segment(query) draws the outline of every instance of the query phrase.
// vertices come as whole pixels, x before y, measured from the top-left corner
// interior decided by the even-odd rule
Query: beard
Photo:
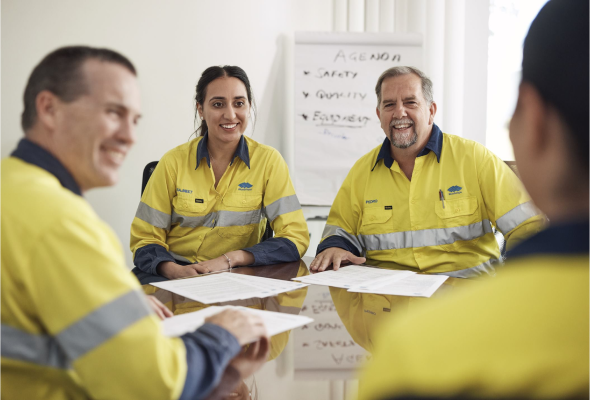
[[[411,127],[411,131],[408,133],[402,133],[396,132],[394,127],[390,126],[390,132],[389,138],[392,145],[397,148],[404,149],[408,148],[416,143],[418,138],[417,133],[414,126]]]

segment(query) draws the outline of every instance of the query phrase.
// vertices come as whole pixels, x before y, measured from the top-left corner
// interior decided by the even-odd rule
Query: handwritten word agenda
[[[343,50],[339,50],[334,59],[334,62],[341,61],[347,62],[348,61],[358,62],[371,61],[386,61],[401,62],[401,54],[391,54],[387,52],[378,52],[374,53],[360,52],[351,52],[347,54]]]

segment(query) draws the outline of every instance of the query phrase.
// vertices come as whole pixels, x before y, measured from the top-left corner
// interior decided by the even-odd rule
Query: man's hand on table
[[[323,251],[317,255],[310,265],[310,270],[320,272],[322,272],[332,264],[335,271],[339,269],[342,261],[347,261],[353,264],[361,264],[366,262],[366,258],[356,256],[350,252],[340,248],[332,247]]]

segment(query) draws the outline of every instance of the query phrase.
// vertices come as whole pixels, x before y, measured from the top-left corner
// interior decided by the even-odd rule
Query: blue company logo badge
[[[253,185],[247,182],[243,182],[238,185],[238,190],[243,191],[251,191],[253,186]]]
[[[189,193],[189,194],[193,192],[192,190],[183,189],[177,188],[177,190],[176,188],[177,192],[188,193]]]
[[[372,200],[366,200],[366,204],[370,204],[378,202],[378,200],[376,199]]]
[[[462,188],[462,187],[455,185],[448,188],[449,195],[458,194],[463,193],[461,192]]]

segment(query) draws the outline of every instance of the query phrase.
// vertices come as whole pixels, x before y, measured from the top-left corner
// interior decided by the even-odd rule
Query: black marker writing
[[[339,99],[343,98],[364,100],[366,97],[366,93],[354,92],[326,92],[321,89],[316,92],[316,97],[320,99]]]
[[[347,78],[354,79],[358,74],[358,72],[351,71],[345,70],[328,70],[324,68],[318,68],[317,73],[315,76],[317,78]]]
[[[321,122],[315,126],[338,126],[343,127],[358,128],[366,126],[366,124],[370,119],[369,117],[361,115],[353,114],[327,114],[320,111],[315,111],[312,121],[317,122]]]
[[[368,52],[353,52],[346,54],[343,50],[339,50],[334,59],[334,62],[341,61],[345,62],[350,61],[358,62],[371,61],[394,61],[401,62],[401,54],[393,54],[386,52],[366,53]]]

